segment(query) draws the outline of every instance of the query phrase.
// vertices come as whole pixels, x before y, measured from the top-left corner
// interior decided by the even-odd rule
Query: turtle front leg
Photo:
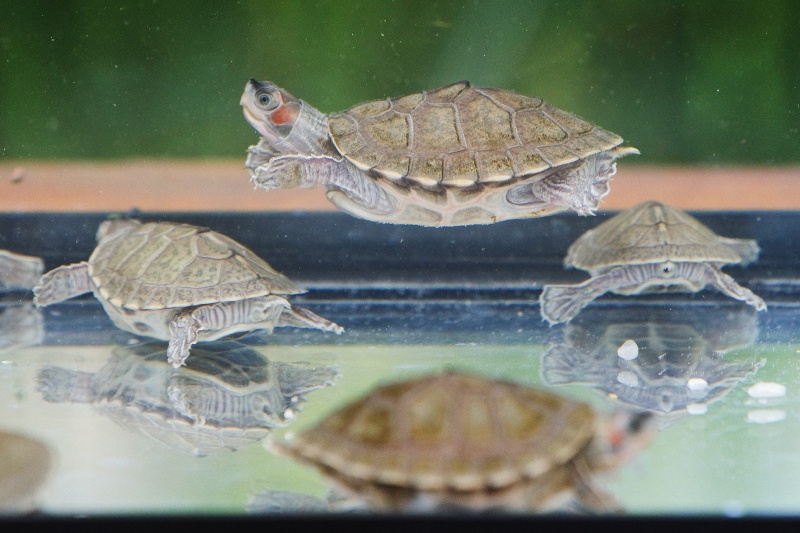
[[[48,272],[41,277],[37,285],[33,288],[34,298],[34,304],[38,307],[43,307],[78,296],[93,290],[93,285],[88,273],[88,266],[86,262],[72,264],[59,267]]]
[[[396,210],[394,203],[374,179],[345,160],[326,155],[283,155],[269,159],[267,163],[257,167],[251,171],[251,181],[255,187],[267,190],[282,188],[310,188],[323,185],[330,191],[328,197],[337,206],[348,212],[365,210],[371,213],[381,216],[392,213]],[[355,203],[357,209],[348,209],[346,203]],[[337,197],[343,197],[340,202]]]
[[[194,315],[194,310],[190,309],[182,311],[175,316],[169,324],[169,328],[171,336],[169,341],[167,353],[168,357],[168,361],[174,368],[178,368],[184,364],[190,353],[191,346],[197,342],[198,338],[198,333],[202,326],[201,322]]]
[[[755,307],[757,311],[762,311],[767,309],[767,305],[763,299],[748,289],[740,285],[730,276],[724,273],[714,266],[701,263],[691,265],[696,271],[693,276],[702,279],[726,295]]]
[[[615,268],[603,274],[597,275],[580,284],[574,285],[546,285],[540,297],[541,315],[551,325],[564,322],[568,322],[593,300],[610,291],[615,291],[628,287],[635,287],[640,285],[647,279],[642,269],[635,266],[633,267],[621,267]]]

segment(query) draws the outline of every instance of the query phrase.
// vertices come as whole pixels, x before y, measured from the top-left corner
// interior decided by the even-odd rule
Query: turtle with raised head
[[[267,443],[273,448],[314,466],[335,482],[339,489],[364,498],[373,509],[426,510],[445,508],[544,510],[557,494],[568,492],[585,505],[611,510],[617,506],[592,486],[588,473],[613,466],[630,453],[636,440],[623,438],[641,430],[644,425],[625,425],[634,418],[615,418],[615,423],[625,420],[622,428],[595,414],[590,406],[552,393],[506,381],[451,371],[383,385],[324,418],[319,424],[284,441]]]
[[[232,334],[261,329],[271,332],[274,327],[285,326],[319,329],[339,334],[344,330],[334,323],[288,301],[285,297],[306,292],[248,249],[231,239],[207,228],[171,222],[142,222],[132,219],[103,221],[97,232],[97,246],[87,261],[59,267],[45,274],[34,289],[34,303],[41,308],[89,292],[94,293],[116,326],[132,333],[169,341],[168,360],[175,367],[181,366],[189,355],[191,346],[199,341],[212,341]]]
[[[546,285],[540,297],[542,317],[552,324],[570,321],[581,309],[606,292],[628,295],[656,292],[698,292],[709,284],[728,296],[745,302],[760,311],[767,309],[764,300],[720,270],[726,264],[748,264],[757,259],[760,250],[755,240],[721,237],[687,213],[655,201],[648,201],[620,213],[585,233],[570,246],[564,262],[565,266],[589,271],[592,277],[583,283],[575,285]]]
[[[616,158],[640,152],[634,148],[621,146],[623,138],[538,99],[505,90],[473,86],[466,81],[429,91],[359,104],[343,112],[326,115],[272,83],[250,79],[240,100],[247,120],[263,136],[259,144],[250,147],[247,163],[254,186],[266,189],[326,186],[328,199],[340,209],[357,217],[379,222],[433,226],[487,224],[509,219],[546,215],[570,209],[582,214],[592,214],[609,190],[608,182],[616,171]]]

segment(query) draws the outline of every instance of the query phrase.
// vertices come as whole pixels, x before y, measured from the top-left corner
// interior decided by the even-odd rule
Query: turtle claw
[[[302,165],[296,156],[278,156],[270,159],[266,164],[259,166],[252,171],[251,176],[251,183],[257,188],[268,190],[287,188],[286,189],[302,187]]]

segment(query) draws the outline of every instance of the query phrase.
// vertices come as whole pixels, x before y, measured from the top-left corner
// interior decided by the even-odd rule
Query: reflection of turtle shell
[[[595,446],[596,418],[590,406],[544,391],[512,383],[452,372],[444,373],[383,385],[330,415],[315,427],[300,433],[285,443],[272,442],[278,449],[316,467],[339,487],[365,501],[369,507],[379,509],[412,510],[458,508],[478,509],[507,508],[539,510],[557,495],[568,493],[576,500],[587,501],[594,507],[615,508],[591,484],[588,474],[599,465],[602,447]],[[579,486],[586,487],[590,499],[576,494],[576,471],[581,471]]]
[[[331,385],[338,374],[333,367],[306,367],[279,362],[271,362],[252,348],[236,341],[220,341],[195,347],[186,367],[175,370],[165,360],[166,343],[150,342],[115,349],[109,362],[96,374],[75,371],[53,366],[44,367],[37,373],[38,387],[47,402],[89,402],[127,429],[139,431],[173,447],[201,455],[237,450],[264,438],[273,428],[285,426],[290,422],[305,393]]]
[[[712,316],[689,311],[678,315],[652,311],[637,322],[629,313],[621,322],[610,320],[599,310],[589,310],[578,320],[564,328],[563,342],[553,343],[542,356],[542,375],[545,382],[552,385],[560,384],[583,383],[602,390],[620,402],[651,411],[666,413],[684,411],[690,404],[707,403],[724,395],[744,378],[760,368],[762,363],[754,361],[729,362],[720,357],[720,353],[755,342],[758,331],[755,312],[749,308]],[[639,349],[637,358],[629,361],[617,356],[617,349],[628,339],[635,340]],[[702,378],[709,385],[704,388],[690,388],[687,381],[693,377]]]

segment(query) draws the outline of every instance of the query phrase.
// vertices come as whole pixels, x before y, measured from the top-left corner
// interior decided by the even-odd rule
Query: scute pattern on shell
[[[759,251],[755,241],[720,237],[692,216],[659,202],[649,201],[621,213],[588,231],[572,244],[565,259],[565,265],[587,270],[599,269],[619,265],[653,263],[665,261],[728,263],[745,263],[753,260]]]
[[[567,112],[558,109],[540,100],[504,90],[471,86],[468,82],[461,82],[434,90],[400,97],[363,103],[343,112],[329,115],[329,127],[331,136],[338,150],[359,168],[373,171],[386,178],[396,180],[403,178],[424,186],[470,187],[478,183],[504,182],[538,173],[550,168],[570,163],[621,144],[622,138]]]
[[[101,293],[111,304],[133,310],[175,308],[238,300],[272,294],[297,294],[304,291],[249,250],[227,237],[207,229],[188,225],[163,222],[128,226],[103,237],[89,259],[89,273]]]
[[[465,491],[506,487],[526,477],[534,478],[572,459],[588,442],[594,431],[594,415],[588,405],[572,401],[553,394],[509,382],[497,381],[451,372],[385,385],[329,416],[316,427],[296,436],[289,444],[297,455],[353,478],[390,485],[427,490],[456,490]]]

